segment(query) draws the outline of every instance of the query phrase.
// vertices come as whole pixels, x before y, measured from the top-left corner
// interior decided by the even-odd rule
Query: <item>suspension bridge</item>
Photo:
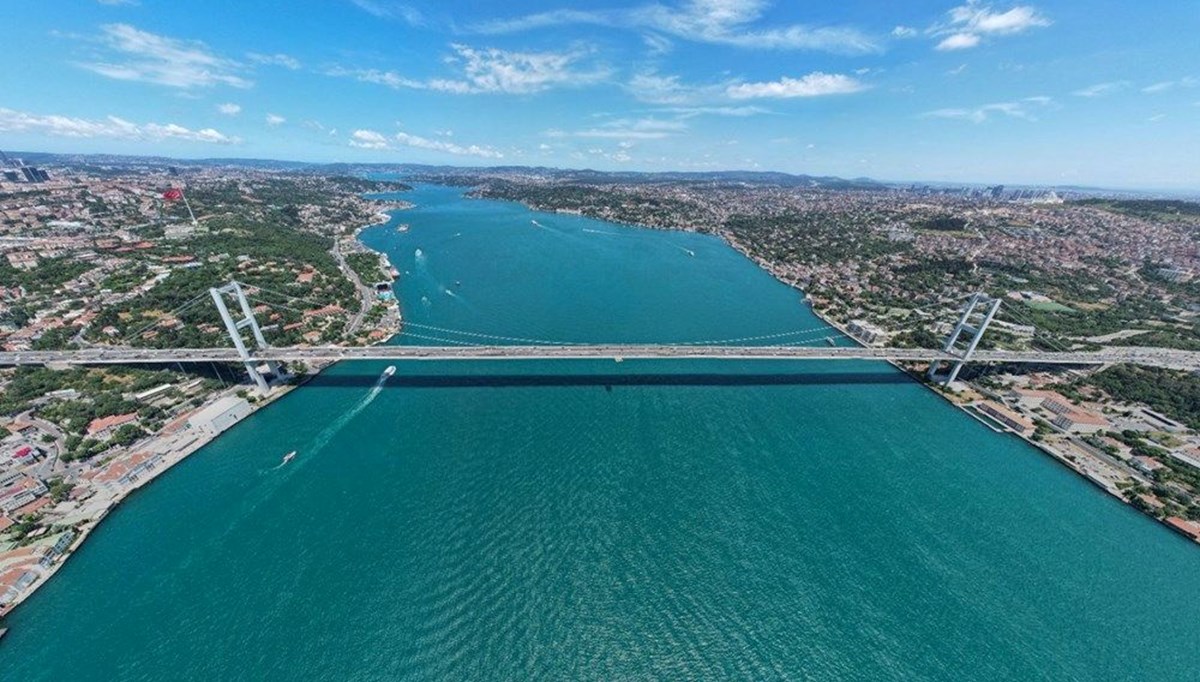
[[[929,379],[943,383],[953,382],[967,363],[1019,363],[1053,365],[1101,365],[1127,363],[1177,369],[1200,368],[1200,352],[1140,347],[1110,347],[1097,351],[1076,351],[1061,347],[1056,351],[979,350],[978,345],[1002,303],[979,293],[971,296],[941,348],[935,349],[863,346],[820,345],[821,341],[842,335],[831,326],[728,339],[670,343],[575,343],[496,335],[405,321],[405,335],[421,341],[435,341],[438,345],[387,345],[360,347],[329,345],[287,347],[268,344],[245,291],[254,288],[233,282],[207,292],[218,310],[233,347],[164,349],[104,346],[68,350],[0,351],[0,366],[59,364],[87,365],[110,364],[160,364],[226,362],[241,363],[262,392],[270,391],[265,375],[280,375],[279,362],[317,362],[359,360],[432,361],[499,360],[650,360],[654,359],[799,360],[875,360],[901,362],[929,362]],[[236,302],[240,318],[231,313],[227,297]],[[249,341],[242,335],[249,329]]]

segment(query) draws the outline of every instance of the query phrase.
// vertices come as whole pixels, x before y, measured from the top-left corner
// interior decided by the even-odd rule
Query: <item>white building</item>
[[[847,331],[853,336],[862,342],[869,345],[873,345],[886,339],[887,333],[882,330],[878,327],[863,320],[852,320],[847,327]]]
[[[188,428],[209,436],[214,436],[224,431],[248,415],[251,410],[249,403],[245,399],[234,396],[226,396],[194,414],[188,420]]]

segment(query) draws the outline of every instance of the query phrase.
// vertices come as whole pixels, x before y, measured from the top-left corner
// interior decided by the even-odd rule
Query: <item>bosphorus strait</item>
[[[1194,679],[1200,676],[1200,555],[1188,542],[1104,494],[1017,438],[997,434],[884,362],[564,361],[402,363],[390,378],[382,362],[342,362],[248,419],[118,506],[53,580],[12,614],[0,652],[0,670],[11,680],[297,679],[642,679],[999,680]],[[395,289],[411,331],[400,343],[452,343],[440,329],[475,330],[525,340],[640,343],[747,337],[821,325],[796,292],[711,235],[638,229],[571,215],[535,212],[515,203],[466,199],[459,188],[422,185],[401,196],[416,205],[360,235],[402,272]]]

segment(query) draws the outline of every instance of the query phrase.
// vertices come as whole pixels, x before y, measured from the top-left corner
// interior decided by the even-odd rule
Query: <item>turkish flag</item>
[[[163,193],[162,198],[169,201],[174,201],[179,200],[183,198],[183,194],[181,190],[177,188],[170,188]]]

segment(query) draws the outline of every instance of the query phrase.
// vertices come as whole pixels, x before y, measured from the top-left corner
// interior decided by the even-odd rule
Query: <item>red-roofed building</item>
[[[23,475],[11,485],[0,492],[0,512],[16,518],[15,511],[46,494],[48,490],[43,482],[27,475]]]
[[[128,485],[137,481],[146,473],[156,468],[162,461],[161,455],[144,452],[139,452],[128,456],[117,459],[107,465],[93,480],[97,483],[107,485]]]
[[[1177,517],[1169,517],[1164,521],[1169,525],[1183,534],[1194,540],[1200,540],[1200,523],[1190,521]]]
[[[53,504],[53,500],[48,497],[42,497],[14,510],[11,515],[15,518],[20,518],[24,516],[34,514],[46,506]]]
[[[326,317],[342,313],[345,310],[336,304],[332,304],[321,308],[308,310],[303,313],[303,318],[317,318]]]
[[[96,438],[105,438],[109,436],[118,428],[123,425],[136,422],[138,416],[136,412],[94,419],[87,427],[86,431],[88,436]]]

